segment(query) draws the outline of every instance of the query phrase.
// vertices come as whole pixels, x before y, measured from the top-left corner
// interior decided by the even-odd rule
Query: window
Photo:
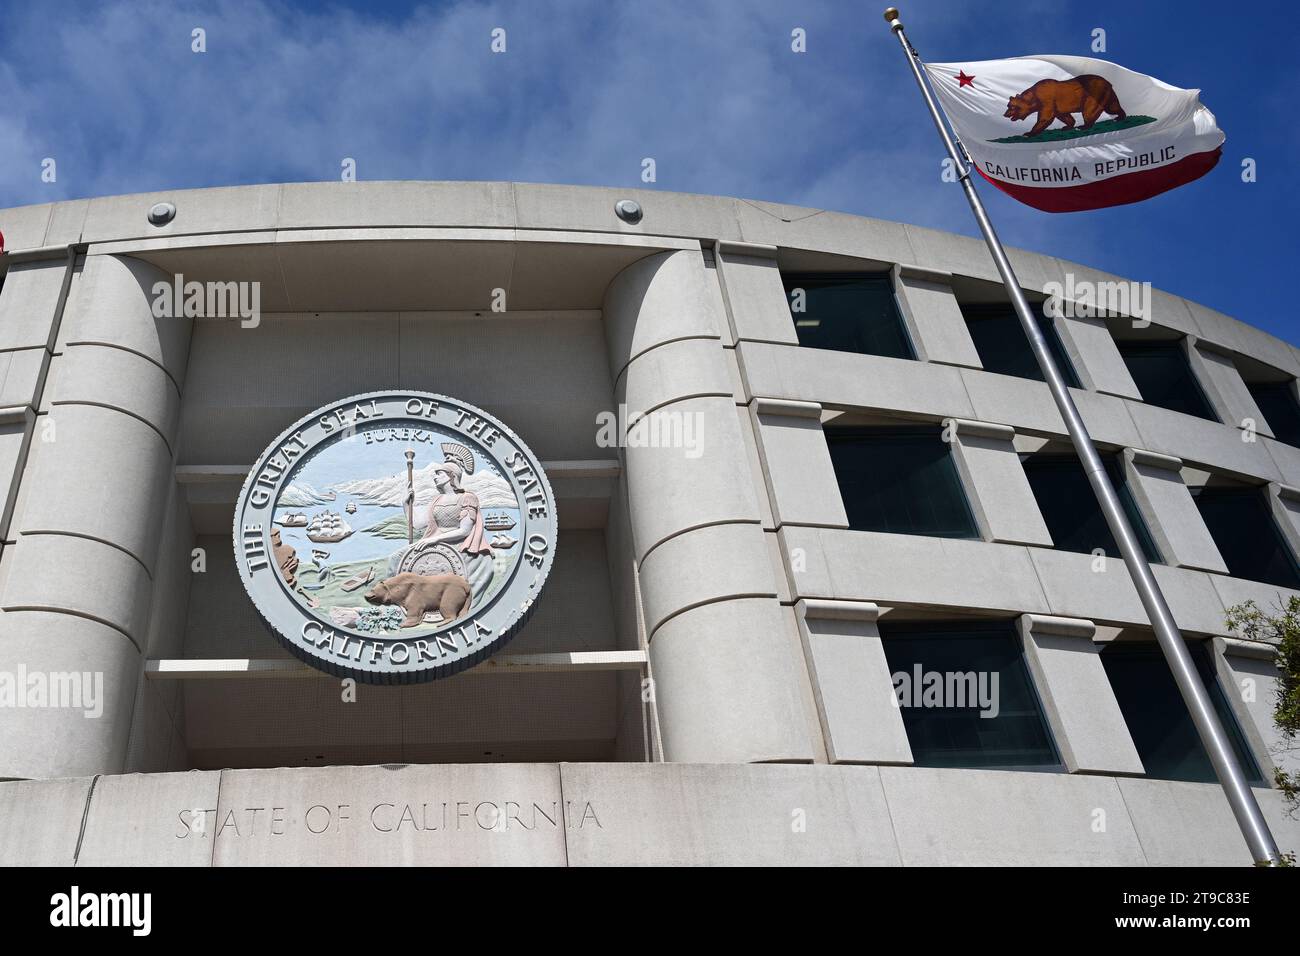
[[[948,447],[937,428],[829,428],[825,431],[833,465],[851,529],[976,539],[978,532]]]
[[[1145,402],[1172,410],[1214,421],[1218,421],[1195,377],[1180,343],[1150,343],[1118,342],[1119,350]]]
[[[1023,463],[1025,472],[1056,549],[1090,554],[1099,547],[1110,558],[1122,557],[1080,461],[1075,455],[1039,455],[1027,457]],[[1118,459],[1115,455],[1103,455],[1102,459],[1125,513],[1149,562],[1161,564],[1162,558],[1128,486]]]
[[[1267,490],[1251,487],[1205,487],[1195,492],[1195,502],[1212,537],[1232,576],[1300,590],[1300,571],[1293,556],[1271,514],[1265,497]]]
[[[1258,406],[1275,438],[1292,446],[1300,447],[1300,407],[1295,398],[1293,382],[1281,383],[1247,383],[1247,388]]]
[[[934,767],[1063,769],[1024,661],[1020,640],[1009,623],[886,624],[880,623],[883,645],[899,702],[906,732],[916,765]]]
[[[1153,778],[1197,782],[1214,782],[1217,778],[1159,646],[1149,642],[1115,642],[1101,653],[1102,661],[1129,731],[1148,776]],[[1211,653],[1203,641],[1188,647],[1214,707],[1251,784],[1264,785],[1260,768],[1246,744],[1243,734],[1214,673]]]
[[[806,274],[782,276],[800,346],[908,359],[916,357],[899,311],[889,274]]]
[[[1045,381],[1029,342],[1012,307],[1005,305],[962,306],[962,312],[984,369],[992,372],[1040,381]],[[1080,383],[1051,320],[1036,310],[1035,317],[1048,345],[1049,350],[1069,387],[1079,388]]]

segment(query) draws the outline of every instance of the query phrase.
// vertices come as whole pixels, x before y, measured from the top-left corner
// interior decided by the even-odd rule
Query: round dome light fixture
[[[643,214],[640,204],[633,200],[627,199],[616,201],[615,208],[616,215],[622,220],[631,224],[635,224],[641,221]]]
[[[175,205],[170,202],[160,202],[153,205],[149,210],[148,215],[148,219],[151,224],[155,226],[160,226],[165,225],[174,219],[177,211]]]

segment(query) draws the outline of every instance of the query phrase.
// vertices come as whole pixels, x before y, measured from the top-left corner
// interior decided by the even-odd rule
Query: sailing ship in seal
[[[486,530],[497,532],[504,531],[508,531],[514,528],[516,522],[513,517],[504,512],[487,513],[484,518],[484,526]]]
[[[307,524],[305,533],[308,539],[315,543],[336,543],[345,539],[353,533],[353,529],[342,517],[338,512],[325,511],[318,514]]]

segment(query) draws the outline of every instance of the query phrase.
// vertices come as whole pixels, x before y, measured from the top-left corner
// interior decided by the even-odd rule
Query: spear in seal
[[[405,449],[405,456],[407,463],[407,481],[408,489],[404,507],[408,528],[408,545],[413,543],[414,537],[414,529],[413,524],[415,497],[413,474],[413,463],[415,455],[414,448]]]

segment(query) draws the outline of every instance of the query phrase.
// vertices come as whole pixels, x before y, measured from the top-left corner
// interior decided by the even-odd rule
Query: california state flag
[[[931,82],[977,170],[995,186],[1028,205],[1050,212],[1080,211],[1137,202],[1195,180],[1216,166],[1224,139],[1212,113],[1199,102],[1199,90],[1184,90],[1102,60],[1069,56],[1036,56],[987,61],[925,64]]]

